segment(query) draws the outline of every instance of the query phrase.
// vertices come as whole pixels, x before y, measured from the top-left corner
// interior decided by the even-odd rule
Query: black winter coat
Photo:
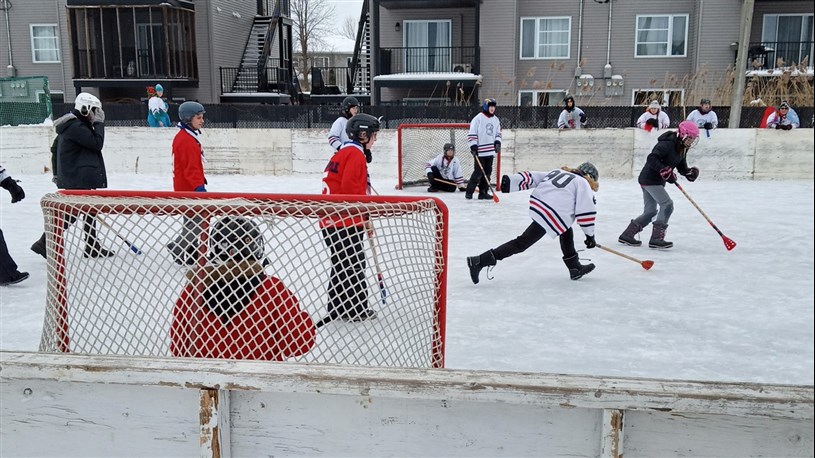
[[[686,160],[686,149],[682,146],[681,141],[675,131],[670,131],[664,133],[658,137],[658,142],[648,156],[638,178],[639,184],[644,186],[659,185],[664,185],[665,181],[658,172],[665,167],[676,168],[680,174],[685,175],[690,172]]]
[[[53,160],[54,174],[57,178],[57,186],[62,189],[94,189],[107,187],[107,181],[106,170],[102,153],[105,134],[103,122],[91,124],[86,117],[80,115],[75,109],[54,122],[57,134],[55,160]]]

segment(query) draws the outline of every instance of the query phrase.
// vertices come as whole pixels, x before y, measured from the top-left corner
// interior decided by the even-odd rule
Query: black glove
[[[786,125],[782,126],[783,130],[791,130],[793,126],[790,124]]]
[[[672,167],[663,167],[659,172],[660,176],[667,182],[672,184],[676,182],[676,176],[674,172]]]
[[[713,129],[713,127],[712,123],[708,122],[707,122],[703,124],[704,129],[709,130]]]
[[[580,112],[579,117],[581,124],[585,124],[587,119],[585,113]]]
[[[775,129],[780,130],[784,130],[784,126],[779,123],[779,124],[776,125]]]
[[[365,147],[364,152],[367,164],[372,162],[372,151],[366,148]]]
[[[15,180],[10,177],[8,177],[1,182],[0,181],[0,185],[9,192],[12,198],[11,203],[15,203],[20,201],[25,198],[25,194],[22,188],[17,184],[16,180]]]
[[[434,176],[432,172],[428,172],[427,175],[428,181],[432,184],[434,181]]]
[[[509,193],[510,191],[510,179],[508,175],[503,175],[503,176],[501,180],[501,184],[500,189],[502,193]]]
[[[596,244],[595,237],[590,235],[586,235],[585,244],[588,249],[595,248]]]
[[[685,176],[687,180],[691,182],[695,181],[698,177],[700,172],[698,168],[696,167],[691,167],[689,171]]]
[[[476,145],[471,145],[470,148],[471,153],[473,156],[477,156],[478,154],[478,146]]]
[[[496,140],[494,143],[494,148],[496,153],[499,154],[500,154],[501,150],[501,142],[500,142]]]
[[[647,120],[645,124],[647,125],[651,125],[654,128],[659,128],[658,120],[655,118],[651,118]]]

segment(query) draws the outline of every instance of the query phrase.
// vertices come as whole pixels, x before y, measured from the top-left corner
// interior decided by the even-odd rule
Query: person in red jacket
[[[180,121],[178,125],[179,131],[174,138],[172,147],[173,161],[173,185],[174,191],[183,191],[206,192],[206,181],[203,165],[205,158],[199,138],[204,121],[204,107],[199,103],[192,101],[182,103],[179,107],[179,113]],[[184,217],[182,233],[167,245],[176,264],[194,264],[198,258],[198,242],[201,232],[201,219],[196,217],[192,218]]]
[[[324,323],[339,317],[347,321],[362,321],[375,318],[377,313],[368,306],[368,288],[365,276],[366,262],[362,240],[369,223],[363,216],[330,215],[320,219],[320,226],[324,241],[329,249],[332,267],[330,277],[328,293],[328,316],[320,323]],[[378,119],[368,114],[357,114],[349,119],[345,130],[349,139],[330,159],[324,171],[323,182],[323,194],[370,195],[370,186],[367,165],[372,159],[371,149],[375,143],[380,126]]]
[[[173,356],[207,358],[242,359],[280,361],[308,353],[315,344],[316,328],[310,316],[300,308],[298,299],[279,279],[264,273],[264,240],[256,223],[241,217],[224,217],[214,224],[211,231],[210,248],[212,264],[187,273],[188,283],[184,288],[173,310],[173,319],[170,331],[170,351]]]

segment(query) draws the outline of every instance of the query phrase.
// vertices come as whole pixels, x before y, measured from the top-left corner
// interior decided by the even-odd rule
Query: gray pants
[[[667,225],[674,208],[672,200],[668,194],[664,185],[650,185],[648,186],[642,186],[644,209],[642,214],[634,219],[634,221],[644,227],[648,225],[656,215],[656,222]]]
[[[196,217],[190,218],[185,216],[183,219],[183,225],[181,233],[171,242],[167,246],[174,256],[182,258],[187,254],[190,254],[197,250],[200,237],[202,230],[201,226],[203,221],[202,217]]]

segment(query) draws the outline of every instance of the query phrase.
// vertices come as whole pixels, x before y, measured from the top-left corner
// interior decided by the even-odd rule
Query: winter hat
[[[651,102],[648,107],[649,110],[654,108],[659,109],[661,108],[660,103],[657,101],[655,100]]]
[[[164,92],[163,88],[161,84],[156,84],[154,88],[156,92]]]
[[[785,108],[789,109],[790,108],[788,102],[786,101],[782,101],[779,106],[779,108]]]

